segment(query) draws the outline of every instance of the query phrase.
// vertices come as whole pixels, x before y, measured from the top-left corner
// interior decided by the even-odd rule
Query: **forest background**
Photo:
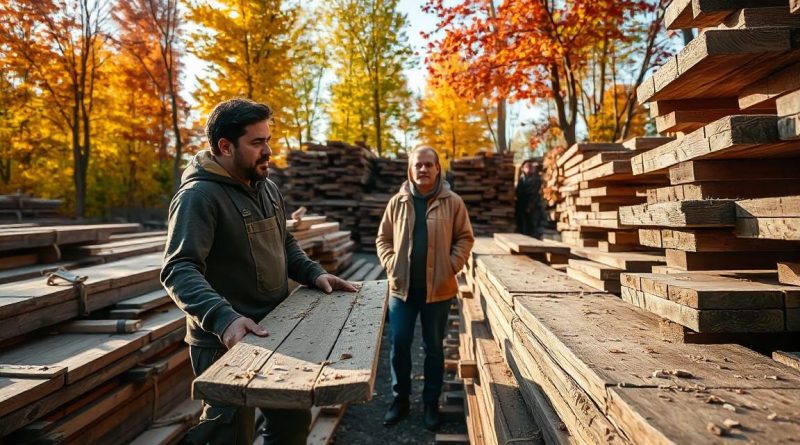
[[[367,143],[378,156],[397,156],[421,142],[439,148],[448,160],[477,153],[514,151],[518,159],[535,155],[554,156],[576,141],[609,142],[654,132],[644,109],[636,104],[635,89],[652,69],[662,64],[682,37],[668,34],[662,23],[666,0],[404,0],[263,0],[0,0],[0,193],[22,193],[65,200],[65,207],[79,217],[107,217],[113,208],[164,208],[175,190],[189,155],[205,147],[203,128],[208,111],[221,99],[238,96],[268,103],[276,112],[273,124],[275,163],[284,166],[286,153],[309,141],[336,140]],[[408,73],[425,68],[425,78]]]

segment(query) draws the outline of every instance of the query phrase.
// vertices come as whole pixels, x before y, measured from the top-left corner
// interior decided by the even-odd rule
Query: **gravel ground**
[[[424,355],[422,347],[421,328],[419,320],[415,329],[414,352],[412,356],[412,381],[411,412],[409,416],[398,424],[391,427],[383,427],[382,418],[392,401],[388,335],[391,328],[387,319],[383,334],[374,397],[367,403],[349,406],[338,427],[333,443],[340,445],[403,444],[429,444],[434,442],[435,433],[427,431],[424,427],[423,421],[421,393],[423,386],[422,374]],[[455,420],[444,421],[440,433],[466,433],[466,426],[463,418]],[[453,377],[449,374],[445,374],[445,381]],[[378,259],[373,256],[375,263]]]

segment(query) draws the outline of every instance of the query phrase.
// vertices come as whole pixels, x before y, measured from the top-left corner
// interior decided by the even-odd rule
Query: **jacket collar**
[[[440,173],[439,178],[440,183],[439,186],[439,190],[436,195],[431,197],[431,202],[449,197],[452,193],[449,183],[444,179],[444,175]],[[406,202],[412,199],[411,184],[409,180],[405,180],[402,184],[398,193],[401,195],[400,202]]]

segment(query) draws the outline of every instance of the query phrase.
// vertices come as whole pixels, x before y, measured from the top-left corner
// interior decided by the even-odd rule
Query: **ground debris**
[[[727,428],[719,426],[712,422],[707,423],[707,430],[717,436],[723,436],[727,435],[729,430]]]

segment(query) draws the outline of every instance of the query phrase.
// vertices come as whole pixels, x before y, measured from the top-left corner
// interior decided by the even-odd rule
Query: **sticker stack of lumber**
[[[197,417],[201,405],[189,399],[192,374],[188,351],[183,342],[185,334],[185,315],[176,307],[159,282],[165,233],[126,232],[140,229],[136,224],[92,225],[43,226],[2,230],[0,234],[0,260],[18,257],[20,252],[36,252],[32,260],[24,266],[3,270],[0,288],[0,443],[137,443],[160,444],[176,443]]]
[[[351,232],[347,230],[340,230],[340,223],[333,221],[327,221],[326,215],[305,215],[300,220],[293,219],[287,220],[287,229],[294,237],[300,247],[313,259],[319,262],[328,273],[335,273],[349,266],[352,262],[352,257],[355,244],[351,237]]]
[[[375,252],[375,239],[377,235],[380,222],[387,204],[394,194],[398,192],[402,184],[407,178],[408,159],[403,157],[393,159],[383,158],[374,159],[374,175],[367,188],[367,192],[362,195],[359,207],[359,224],[358,229],[360,236],[360,249],[368,252]]]
[[[5,221],[13,221],[20,222],[30,220],[37,220],[58,218],[61,205],[64,201],[57,199],[46,199],[33,197],[21,194],[11,194],[9,195],[0,195],[0,220]]]
[[[796,123],[800,105],[800,17],[790,13],[788,1],[758,1],[674,0],[667,10],[666,21],[671,28],[698,27],[702,32],[645,81],[638,91],[639,102],[648,103],[660,131],[678,135],[675,140],[630,158],[633,176],[667,173],[670,185],[647,190],[647,203],[619,208],[620,222],[639,229],[640,244],[665,249],[666,267],[653,269],[652,273],[630,273],[623,275],[623,299],[662,317],[663,332],[679,333],[678,338],[713,341],[716,333],[743,334],[774,333],[777,339],[799,330],[797,289],[778,282],[778,264],[800,261],[800,144],[797,140]]]
[[[530,257],[546,263],[556,268],[565,269],[569,259],[570,253],[570,246],[561,242],[548,239],[537,239],[526,235],[515,233],[495,233],[493,237],[494,242],[508,253],[526,255]]]
[[[452,188],[464,201],[468,210],[474,233],[478,235],[490,235],[496,232],[513,232],[515,222],[514,215],[514,204],[515,200],[514,183],[515,168],[513,159],[514,154],[510,152],[503,154],[489,154],[482,152],[478,155],[451,160],[450,168],[452,173]]]
[[[556,205],[557,223],[563,242],[573,247],[572,256],[566,270],[570,276],[598,290],[619,293],[619,275],[629,263],[634,263],[648,271],[648,267],[664,262],[661,252],[639,244],[636,229],[620,222],[618,210],[621,206],[644,202],[646,188],[667,184],[665,176],[661,174],[633,176],[629,159],[644,151],[662,145],[673,139],[665,137],[637,137],[622,143],[588,143],[576,144],[562,154],[555,163],[565,170],[559,193],[563,200]]]

